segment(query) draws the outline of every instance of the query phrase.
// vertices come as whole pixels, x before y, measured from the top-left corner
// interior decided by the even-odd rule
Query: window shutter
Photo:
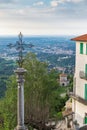
[[[85,100],[87,100],[87,84],[85,84]]]
[[[80,54],[83,54],[83,43],[80,43]]]
[[[85,64],[85,78],[87,78],[87,64]]]
[[[87,43],[86,45],[86,56],[87,54]]]
[[[87,115],[85,118],[85,124],[87,124]]]

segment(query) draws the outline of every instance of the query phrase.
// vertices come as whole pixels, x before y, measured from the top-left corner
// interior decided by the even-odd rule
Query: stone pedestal
[[[14,72],[18,75],[17,76],[18,90],[18,94],[17,97],[18,95],[17,104],[17,127],[13,130],[29,130],[25,127],[24,122],[24,73],[27,71],[23,68],[16,68],[18,69]]]

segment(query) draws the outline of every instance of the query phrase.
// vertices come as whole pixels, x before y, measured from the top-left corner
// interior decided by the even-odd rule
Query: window
[[[87,124],[87,116],[85,116],[85,124]]]
[[[80,54],[83,54],[83,43],[80,43]]]
[[[87,78],[87,64],[85,64],[85,78]]]
[[[87,124],[87,113],[85,113],[84,123]]]
[[[87,43],[86,45],[86,56],[87,54]]]
[[[85,100],[87,100],[87,84],[85,84]]]

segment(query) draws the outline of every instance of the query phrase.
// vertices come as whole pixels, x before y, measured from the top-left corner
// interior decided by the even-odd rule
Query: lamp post
[[[23,47],[29,47],[30,48],[34,45],[30,44],[25,44],[22,40],[23,34],[22,36],[21,31],[19,35],[18,34],[19,39],[16,43],[15,45],[14,43],[14,45],[10,43],[8,46],[11,48],[15,47],[18,52],[18,67],[15,71],[15,72],[17,76],[17,81],[18,85],[17,90],[18,90],[17,95],[17,127],[13,130],[28,130],[26,126],[25,128],[24,121],[24,75],[26,71],[22,66],[23,66],[23,60],[24,62],[23,57],[23,51],[25,48]]]

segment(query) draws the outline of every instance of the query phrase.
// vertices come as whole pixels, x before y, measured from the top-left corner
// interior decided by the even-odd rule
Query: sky
[[[21,32],[25,35],[75,35],[86,34],[87,32],[87,0],[0,0],[0,35],[16,35],[20,32]]]

